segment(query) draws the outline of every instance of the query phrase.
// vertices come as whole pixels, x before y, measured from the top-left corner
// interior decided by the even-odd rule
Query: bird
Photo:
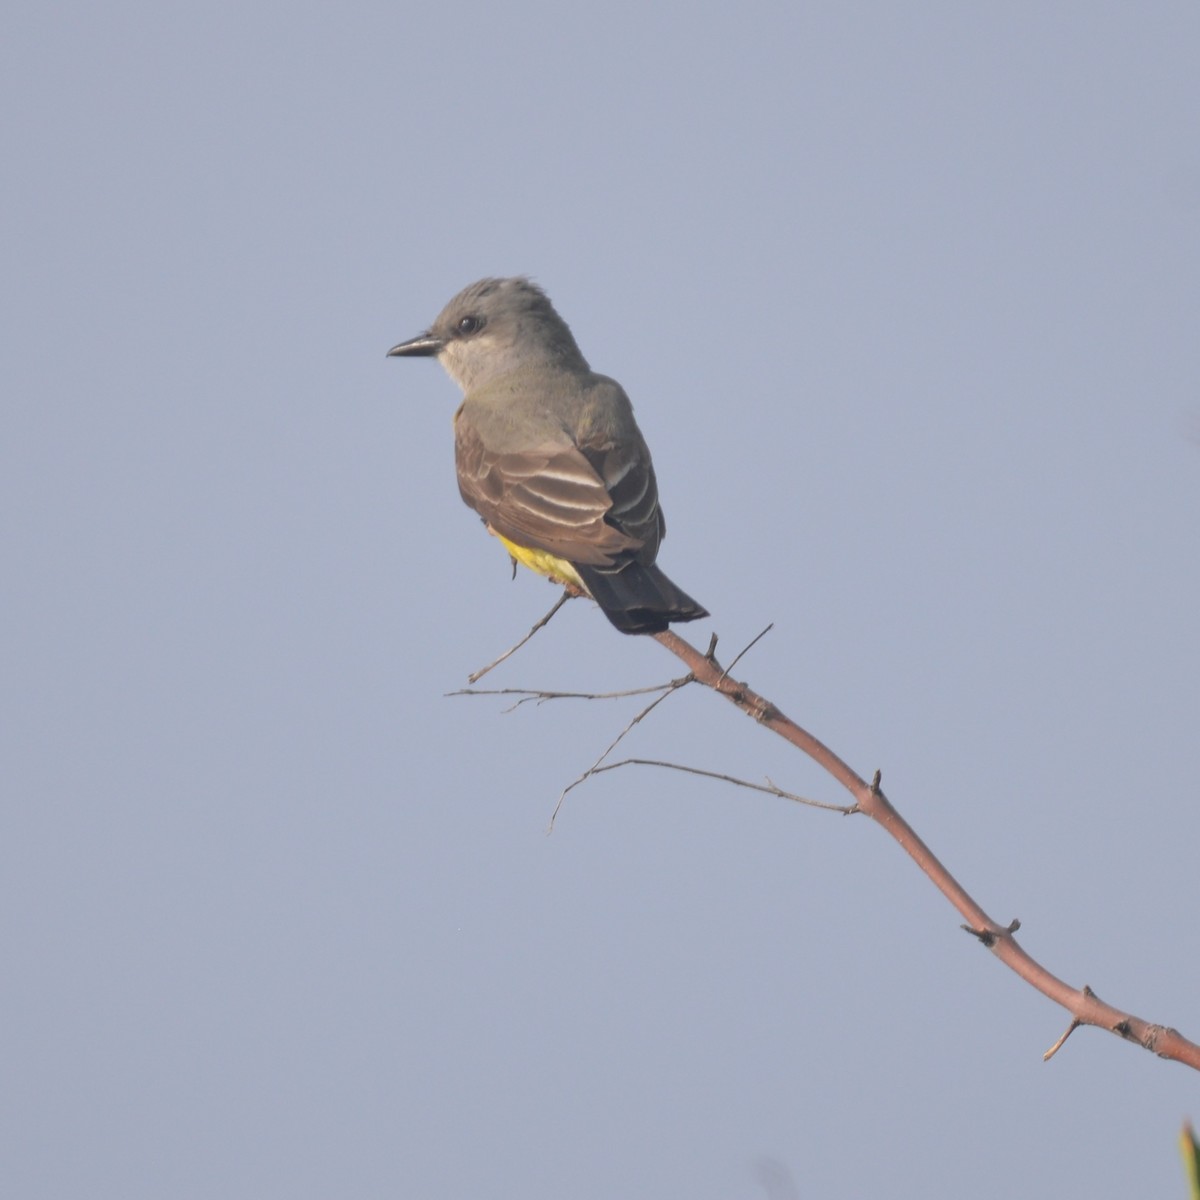
[[[630,400],[617,381],[592,371],[546,293],[525,276],[480,279],[453,297],[426,331],[389,349],[388,357],[435,357],[464,394],[454,418],[456,470],[461,497],[517,562],[595,601],[612,625],[625,634],[655,634],[671,624],[708,617],[707,611],[667,577],[655,562],[666,528],[650,452],[635,419]]]

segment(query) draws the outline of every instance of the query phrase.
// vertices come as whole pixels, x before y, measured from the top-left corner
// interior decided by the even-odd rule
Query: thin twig
[[[773,629],[773,622],[771,622],[742,649],[722,672],[722,679],[728,676],[733,667],[745,656],[754,645]],[[716,638],[714,634],[706,657],[715,661]]]
[[[1072,1019],[1066,1030],[1061,1036],[1043,1055],[1043,1061],[1049,1061],[1065,1043],[1068,1038],[1081,1024],[1079,1018],[1072,1018]]]
[[[849,815],[859,811],[854,805],[845,806],[816,800],[791,793],[779,787],[767,776],[765,784],[759,784],[726,774],[671,762],[639,758],[629,758],[615,762],[593,767],[589,774],[596,775],[630,765],[651,766],[675,770],[724,782],[796,802],[808,806]]]
[[[446,693],[446,697],[461,696],[493,696],[516,695],[522,698],[502,712],[511,712],[525,703],[534,702],[539,705],[548,701],[566,699],[602,700],[623,698],[672,690],[692,680],[690,675],[666,683],[605,693],[560,692],[538,689],[504,688],[500,689],[460,689]]]
[[[576,594],[569,590],[564,590],[562,595],[548,612],[532,626],[528,633],[516,643],[492,662],[468,676],[468,682],[473,684],[501,663],[505,661],[528,642],[539,630],[545,626],[566,602]]]
[[[547,833],[553,832],[555,820],[568,793],[598,771],[604,761],[631,731],[638,724],[669,696],[695,679],[689,675],[673,682],[657,697],[637,714],[632,719],[588,769],[563,789],[557,801],[549,822]]]

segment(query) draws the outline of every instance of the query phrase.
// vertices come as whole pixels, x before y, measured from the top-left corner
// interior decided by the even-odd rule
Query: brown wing
[[[653,563],[664,527],[648,452],[640,439],[616,444],[575,446],[561,443],[519,452],[489,452],[472,424],[460,413],[455,423],[457,474],[463,500],[479,513],[493,530],[519,545],[555,554],[570,562],[609,567],[624,558]]]
[[[639,435],[636,439],[585,443],[578,448],[602,482],[612,505],[605,520],[641,544],[641,551],[636,557],[646,565],[656,559],[659,543],[665,535],[665,518],[659,505],[656,479],[648,449]]]

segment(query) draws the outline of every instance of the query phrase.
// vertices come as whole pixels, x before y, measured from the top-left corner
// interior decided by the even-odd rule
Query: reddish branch
[[[879,787],[879,774],[868,784],[829,748],[784,715],[775,705],[730,676],[714,658],[715,643],[705,655],[670,630],[652,636],[687,665],[693,679],[724,696],[740,709],[808,755],[842,785],[854,799],[853,809],[868,816],[892,836],[964,918],[965,928],[1019,976],[1072,1014],[1069,1028],[1044,1057],[1050,1058],[1078,1025],[1090,1025],[1105,1029],[1158,1055],[1200,1069],[1200,1046],[1168,1027],[1147,1022],[1101,1001],[1089,987],[1073,988],[1042,967],[1018,943],[1014,935],[1020,924],[999,925],[979,906],[889,802]]]

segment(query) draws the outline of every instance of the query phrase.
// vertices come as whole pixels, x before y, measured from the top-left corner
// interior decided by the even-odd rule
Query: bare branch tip
[[[773,629],[773,623],[769,624],[747,643],[724,670],[722,674],[722,679],[726,678],[737,663],[768,633]]]
[[[1075,1017],[1060,1038],[1043,1054],[1043,1062],[1048,1061],[1060,1050],[1074,1030],[1080,1026],[1081,1022]]]
[[[1020,920],[1014,919],[1008,926],[989,929],[977,929],[965,923],[959,927],[973,936],[988,949],[993,948],[1001,938],[1011,936],[1020,928]]]
[[[978,940],[984,947],[989,948],[993,947],[996,940],[996,936],[991,930],[985,929],[977,929],[970,925],[966,924],[962,924],[960,928]]]
[[[549,611],[532,626],[528,633],[514,645],[490,663],[474,672],[468,676],[468,683],[474,684],[485,675],[510,657],[526,644],[541,628],[545,627],[552,618],[574,594],[569,589],[565,589],[563,593]],[[513,570],[515,579],[516,561],[513,558]]]

